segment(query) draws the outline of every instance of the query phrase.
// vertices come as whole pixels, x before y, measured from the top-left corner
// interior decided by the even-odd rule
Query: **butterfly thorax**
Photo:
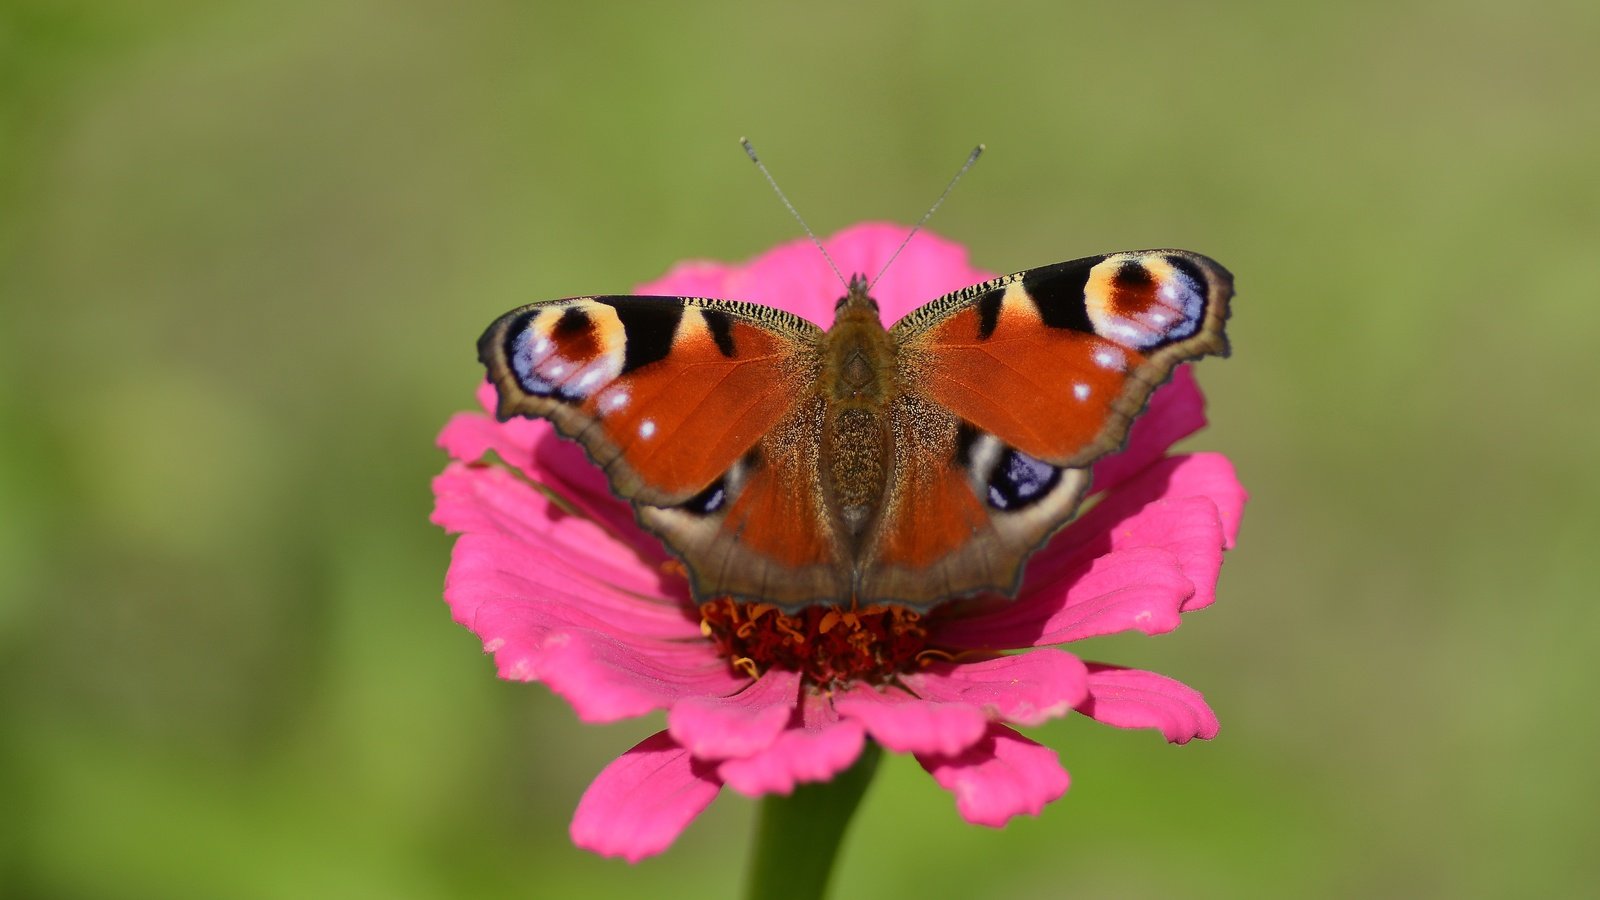
[[[866,282],[859,276],[851,280],[848,294],[838,302],[834,323],[821,341],[821,368],[818,391],[824,401],[821,459],[826,461],[821,474],[830,509],[837,510],[836,533],[843,537],[853,556],[858,556],[864,539],[878,515],[889,478],[892,435],[888,413],[897,365],[893,341],[880,319],[876,302],[866,292]]]

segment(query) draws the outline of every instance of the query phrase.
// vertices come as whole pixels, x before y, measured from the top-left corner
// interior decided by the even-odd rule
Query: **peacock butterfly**
[[[827,331],[787,312],[755,304],[689,297],[595,296],[537,302],[505,313],[480,337],[479,355],[498,394],[498,415],[548,418],[560,434],[581,443],[643,525],[681,559],[697,603],[724,596],[795,610],[812,605],[898,605],[924,611],[951,599],[987,592],[1014,595],[1027,558],[1072,517],[1089,483],[1089,464],[1119,448],[1154,390],[1184,361],[1229,352],[1224,330],[1232,294],[1231,273],[1207,257],[1181,250],[1145,250],[1094,256],[1014,273],[937,298],[885,329],[863,275],[851,278]]]

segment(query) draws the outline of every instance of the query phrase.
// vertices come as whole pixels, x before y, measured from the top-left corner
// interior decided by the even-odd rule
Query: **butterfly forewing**
[[[616,492],[624,498],[655,504],[680,504],[705,490],[782,419],[794,399],[787,385],[804,374],[820,331],[803,320],[771,308],[723,301],[664,297],[590,297],[538,303],[508,313],[490,326],[480,341],[480,356],[499,395],[498,417],[531,416],[550,418],[562,435],[579,440],[606,471]]]
[[[1142,410],[1150,395],[1181,361],[1228,351],[1223,331],[1232,290],[1232,275],[1208,258],[1185,251],[1155,250],[1106,254],[1021,272],[941,298],[906,316],[892,329],[901,347],[906,381],[932,401],[1025,454],[1060,467],[1081,467],[1121,446],[1132,418]]]

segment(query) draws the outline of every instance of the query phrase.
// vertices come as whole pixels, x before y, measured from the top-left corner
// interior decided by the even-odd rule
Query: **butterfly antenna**
[[[748,139],[741,137],[740,142],[746,153],[755,164],[789,211],[797,220],[802,228],[818,249],[840,282],[849,290],[849,285],[819,239],[815,235],[793,205],[783,193],[766,167],[760,160]]]
[[[922,228],[948,196],[962,176],[974,165],[985,148],[985,144],[979,144],[971,152],[969,156],[938,198],[914,226],[903,241],[886,262],[868,286],[869,291],[883,275],[889,267],[918,231]]]

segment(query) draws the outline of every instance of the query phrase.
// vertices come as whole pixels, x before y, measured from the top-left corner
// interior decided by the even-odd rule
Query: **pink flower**
[[[855,628],[906,629],[928,648],[887,685],[860,682],[824,689],[792,669],[729,663],[729,605],[698,610],[661,544],[639,529],[628,506],[612,497],[599,470],[543,421],[498,422],[484,413],[458,413],[438,438],[453,460],[434,483],[436,523],[458,535],[444,591],[455,620],[479,635],[503,678],[544,682],[588,722],[607,722],[665,709],[667,726],[604,768],[581,800],[570,828],[574,842],[595,852],[637,860],[665,849],[725,785],[749,796],[790,792],[797,783],[827,780],[854,763],[867,739],[917,758],[969,822],[998,827],[1019,813],[1035,814],[1066,791],[1069,779],[1053,752],[1008,727],[1031,726],[1073,710],[1112,726],[1157,729],[1171,743],[1215,736],[1218,721],[1198,692],[1161,674],[1084,661],[1054,645],[1131,629],[1154,635],[1176,628],[1181,614],[1212,604],[1223,551],[1233,543],[1246,497],[1228,460],[1217,454],[1166,455],[1171,444],[1204,425],[1202,397],[1186,367],[1153,397],[1124,450],[1095,466],[1097,502],[1030,559],[1020,596],[1013,602],[953,604],[920,619],[891,614]],[[806,241],[795,241],[739,266],[705,262],[682,263],[638,292],[735,298],[782,307],[826,326],[842,288],[820,255]],[[964,248],[925,232],[914,240],[874,292],[886,322],[943,293],[993,276],[969,266]],[[826,241],[843,272],[876,273],[906,233],[899,226],[864,223]],[[493,391],[484,385],[478,400],[491,409]]]

